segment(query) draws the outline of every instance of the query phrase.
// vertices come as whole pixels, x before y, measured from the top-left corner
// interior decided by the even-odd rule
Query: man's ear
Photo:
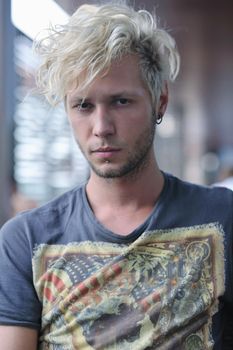
[[[157,112],[157,114],[161,114],[163,116],[165,113],[167,107],[168,101],[168,85],[166,81],[163,88],[164,89],[162,89],[158,103]]]

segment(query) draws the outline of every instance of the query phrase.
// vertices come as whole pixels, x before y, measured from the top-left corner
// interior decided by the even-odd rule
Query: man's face
[[[154,108],[152,109],[150,95],[141,77],[137,56],[130,55],[123,58],[120,62],[112,64],[111,68],[105,76],[97,78],[85,92],[79,88],[70,91],[67,95],[67,111],[75,137],[84,155],[90,164],[92,171],[99,176],[105,178],[117,178],[132,174],[144,168],[152,160],[153,154],[153,143],[155,124],[155,118],[152,116]]]

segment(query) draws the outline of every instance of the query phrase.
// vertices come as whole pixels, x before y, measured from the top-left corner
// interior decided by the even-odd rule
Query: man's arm
[[[37,350],[38,336],[38,332],[37,330],[24,327],[10,326],[0,326],[0,346],[1,350]]]

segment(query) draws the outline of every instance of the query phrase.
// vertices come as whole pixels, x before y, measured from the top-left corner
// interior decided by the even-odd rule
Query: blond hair
[[[84,89],[90,85],[98,75],[106,73],[113,61],[121,59],[126,54],[137,54],[140,59],[140,66],[143,78],[147,85],[152,97],[152,101],[156,101],[156,96],[161,93],[165,81],[173,81],[178,73],[179,69],[179,57],[174,39],[163,29],[158,28],[156,16],[152,16],[148,11],[144,10],[135,11],[132,7],[122,4],[109,3],[105,5],[81,5],[71,17],[68,24],[50,29],[50,35],[46,38],[35,43],[35,49],[42,59],[36,78],[38,87],[52,104],[62,101],[73,84]]]

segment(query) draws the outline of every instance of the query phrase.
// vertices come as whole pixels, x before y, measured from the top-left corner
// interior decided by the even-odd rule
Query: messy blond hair
[[[51,28],[49,37],[35,43],[35,49],[42,59],[36,78],[38,87],[52,105],[62,101],[73,84],[84,89],[90,85],[98,75],[106,73],[111,64],[115,60],[120,60],[124,55],[135,54],[139,55],[142,77],[148,86],[153,102],[162,91],[165,81],[173,81],[178,73],[179,69],[179,57],[174,39],[163,29],[158,28],[156,17],[145,10],[136,11],[131,7],[123,3],[110,3],[103,5],[81,5],[71,17],[67,25]]]

